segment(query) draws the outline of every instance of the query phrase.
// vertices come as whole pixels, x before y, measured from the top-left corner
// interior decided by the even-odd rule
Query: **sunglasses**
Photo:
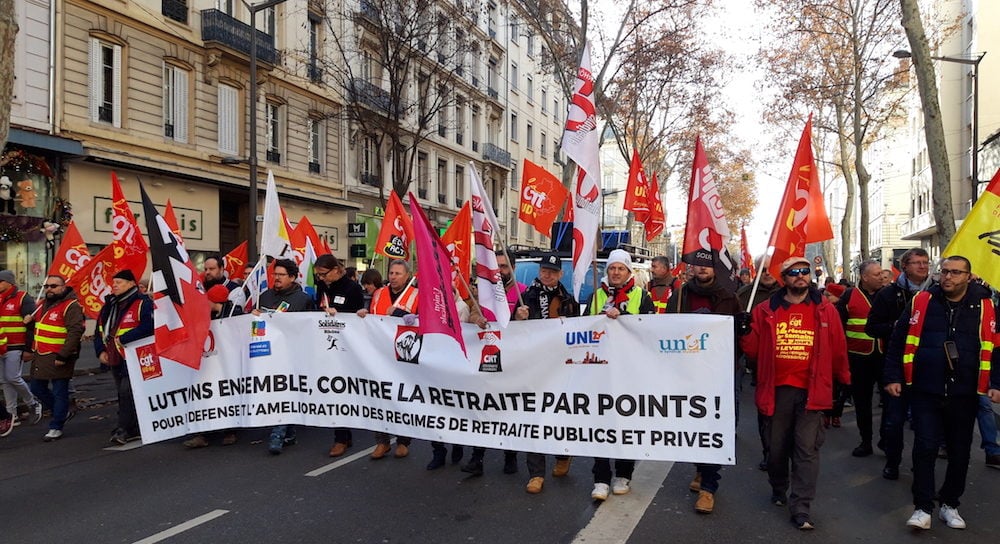
[[[793,268],[788,270],[783,274],[790,277],[807,276],[810,274],[811,270],[809,267],[803,267],[799,268]]]
[[[61,284],[43,284],[43,287],[46,289],[54,289],[58,288],[62,286]]]

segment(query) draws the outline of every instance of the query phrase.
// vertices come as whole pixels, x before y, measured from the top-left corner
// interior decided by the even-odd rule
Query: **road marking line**
[[[183,532],[222,516],[230,512],[226,510],[217,509],[198,517],[192,519],[169,529],[160,532],[141,540],[135,542],[134,544],[153,544],[165,540]]]
[[[316,477],[326,473],[339,467],[350,463],[360,458],[370,455],[374,450],[376,446],[373,446],[349,456],[323,466],[305,474],[308,477]]]
[[[581,544],[587,542],[616,543],[626,543],[662,485],[674,463],[666,462],[644,461],[636,465],[631,482],[631,492],[625,495],[611,495],[597,509],[590,522],[574,537],[573,544]]]
[[[112,451],[121,452],[139,448],[145,444],[140,440],[135,440],[122,445],[111,446],[103,448],[106,451]]]

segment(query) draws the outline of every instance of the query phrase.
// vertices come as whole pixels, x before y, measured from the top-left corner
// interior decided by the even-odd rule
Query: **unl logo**
[[[163,376],[161,364],[155,349],[155,344],[150,344],[136,349],[137,359],[138,357],[142,378],[145,381]]]

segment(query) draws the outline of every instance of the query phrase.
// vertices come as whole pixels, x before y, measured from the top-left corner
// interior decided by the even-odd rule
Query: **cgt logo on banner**
[[[136,351],[143,381],[159,378],[163,376],[163,370],[158,356],[156,352],[155,343],[137,348]]]
[[[422,337],[418,332],[418,327],[412,326],[399,325],[397,328],[394,342],[396,361],[417,364],[422,344]]]
[[[481,331],[476,334],[483,343],[483,347],[481,352],[479,368],[479,372],[502,372],[500,343],[501,337],[501,330],[490,330],[486,331]]]

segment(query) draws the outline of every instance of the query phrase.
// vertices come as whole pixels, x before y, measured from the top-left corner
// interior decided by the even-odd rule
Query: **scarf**
[[[628,303],[628,294],[635,285],[635,279],[633,274],[621,287],[613,287],[608,284],[607,275],[602,280],[601,285],[601,289],[607,293],[608,298],[601,312],[603,312],[612,307],[618,308],[620,311],[624,311]]]
[[[559,317],[560,300],[564,298],[562,284],[558,283],[552,287],[547,287],[542,284],[540,280],[536,278],[533,282],[532,287],[536,288],[539,292],[539,299],[540,313],[542,318],[555,317]]]
[[[104,324],[104,342],[109,361],[108,364],[112,366],[119,364],[121,360],[114,341],[115,340],[121,315],[132,301],[133,297],[138,291],[138,287],[134,287],[119,296],[111,296],[104,306],[109,308],[108,316]]]
[[[920,284],[916,284],[910,281],[905,274],[900,274],[897,283],[902,289],[912,293],[914,293],[925,290],[933,284],[933,279],[930,275]]]

